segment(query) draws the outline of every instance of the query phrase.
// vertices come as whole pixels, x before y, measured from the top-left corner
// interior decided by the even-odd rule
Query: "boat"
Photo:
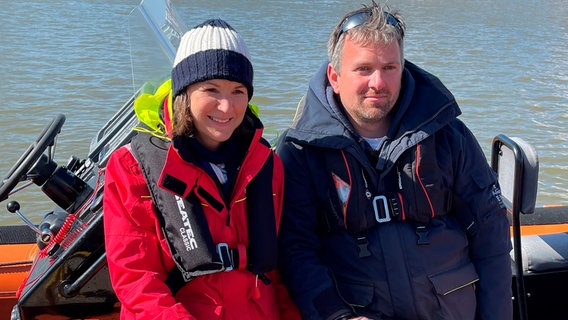
[[[110,283],[104,245],[102,204],[104,184],[104,169],[110,153],[129,142],[140,123],[134,104],[142,96],[151,97],[168,78],[179,40],[187,29],[169,0],[144,0],[128,15],[133,81],[138,89],[93,137],[87,155],[82,157],[72,156],[66,164],[57,164],[54,160],[56,139],[65,122],[65,114],[56,114],[3,178],[0,183],[0,200],[11,214],[17,214],[25,224],[0,227],[0,319],[24,320],[33,319],[119,319],[120,304]],[[510,214],[513,249],[511,256],[512,280],[512,298],[514,302],[514,319],[565,319],[568,315],[563,303],[566,297],[564,284],[568,284],[568,206],[535,207],[538,181],[538,156],[533,147],[522,139],[499,134],[493,140],[491,152],[491,166],[497,172],[503,192],[503,200]],[[22,214],[20,204],[12,198],[14,194],[27,187],[39,187],[43,196],[47,196],[53,203],[53,208],[49,208],[40,224],[34,225]]]
[[[182,35],[187,29],[170,0],[143,0],[128,14],[128,22],[133,84],[138,89],[97,132],[91,141],[87,155],[81,158],[72,156],[66,164],[60,165],[53,161],[57,136],[61,131],[66,118],[64,114],[56,114],[0,181],[0,202],[5,205],[8,211],[21,217],[24,225],[0,226],[0,319],[119,319],[120,305],[111,286],[106,263],[102,217],[102,201],[104,182],[104,168],[111,152],[130,141],[140,123],[134,107],[134,101],[141,96],[151,96],[169,77],[176,50]],[[38,225],[32,224],[21,211],[21,205],[12,198],[14,194],[31,186],[40,187],[42,193],[53,202],[55,208],[48,208],[44,218]]]

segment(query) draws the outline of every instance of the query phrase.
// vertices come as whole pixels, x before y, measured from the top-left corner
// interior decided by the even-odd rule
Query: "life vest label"
[[[188,218],[188,215],[185,209],[185,205],[184,204],[183,199],[176,195],[175,197],[177,204],[183,223],[183,227],[180,228],[180,233],[183,239],[183,242],[187,252],[198,248],[197,242],[196,242],[192,227]]]

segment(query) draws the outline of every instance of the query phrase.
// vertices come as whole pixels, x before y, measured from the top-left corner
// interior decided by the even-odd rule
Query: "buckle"
[[[387,199],[384,195],[378,195],[380,196],[375,196],[373,200],[373,205],[375,214],[375,218],[378,223],[383,223],[391,221],[391,215]]]
[[[417,226],[416,233],[418,237],[417,244],[420,245],[425,245],[430,244],[428,236],[428,230],[424,225]]]
[[[369,242],[366,236],[360,236],[362,237],[357,237],[357,241],[359,257],[361,258],[371,256],[371,252],[368,250]]]
[[[222,267],[222,271],[229,271],[233,270],[233,265],[231,260],[230,251],[228,245],[225,243],[221,243],[217,244],[217,251],[219,255],[221,261]]]

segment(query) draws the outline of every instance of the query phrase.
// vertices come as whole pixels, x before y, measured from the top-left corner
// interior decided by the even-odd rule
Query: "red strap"
[[[173,126],[171,119],[171,115],[169,113],[169,97],[166,97],[164,101],[164,121],[165,129],[167,134],[170,139],[172,138],[172,134]]]

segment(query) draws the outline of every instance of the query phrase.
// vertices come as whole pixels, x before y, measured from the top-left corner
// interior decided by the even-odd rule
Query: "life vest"
[[[188,185],[181,176],[175,174],[183,175],[184,170],[171,170],[165,175],[162,170],[169,152],[175,153],[169,142],[145,132],[138,132],[131,142],[132,152],[141,168],[148,185],[160,224],[177,267],[170,272],[167,282],[174,293],[186,283],[199,276],[241,268],[241,261],[247,261],[246,267],[266,283],[271,282],[263,274],[275,268],[277,260],[276,225],[274,212],[272,188],[273,158],[272,152],[260,171],[247,186],[247,216],[249,227],[249,247],[244,252],[238,248],[231,248],[225,243],[214,243],[199,198],[209,199],[208,204],[221,210],[224,205],[216,200],[198,185]]]
[[[356,156],[345,150],[321,149],[318,153],[322,161],[312,161],[320,167],[323,162],[327,169],[322,171],[321,168],[312,172],[318,171],[328,175],[317,178],[326,181],[327,189],[325,198],[330,200],[320,208],[320,224],[326,232],[332,232],[338,229],[344,229],[356,234],[361,234],[370,228],[382,223],[387,223],[393,220],[404,220],[417,224],[417,233],[424,231],[431,219],[447,214],[452,206],[452,197],[451,187],[440,174],[439,163],[436,154],[434,137],[429,137],[403,153],[387,171],[380,172],[368,164],[361,163]],[[418,242],[426,245],[428,239],[424,238]]]

